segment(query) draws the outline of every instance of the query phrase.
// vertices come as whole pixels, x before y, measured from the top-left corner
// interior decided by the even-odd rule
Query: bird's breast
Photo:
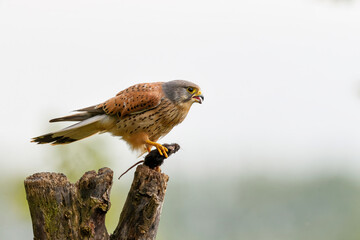
[[[168,100],[163,100],[156,108],[148,110],[144,112],[126,116],[118,120],[115,128],[111,131],[114,135],[123,136],[127,136],[143,132],[146,133],[151,140],[156,140],[170,132],[173,127],[182,122],[185,118],[188,112],[186,109],[180,108]]]

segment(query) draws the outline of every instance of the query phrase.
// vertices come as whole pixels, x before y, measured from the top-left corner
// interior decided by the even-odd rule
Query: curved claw
[[[146,143],[147,144],[151,146],[152,146],[156,147],[160,155],[165,156],[167,159],[168,157],[167,153],[169,150],[167,148],[160,144],[155,142],[153,142],[149,140],[147,140]],[[152,147],[147,146],[146,149],[147,147],[148,152],[150,152],[151,148]]]

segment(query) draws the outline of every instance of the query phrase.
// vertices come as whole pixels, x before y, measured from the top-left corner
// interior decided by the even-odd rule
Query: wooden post
[[[169,177],[165,174],[159,172],[159,164],[162,164],[163,158],[154,150],[145,158],[144,165],[139,165],[135,172],[134,179],[120,217],[119,222],[113,234],[109,236],[105,224],[105,216],[110,207],[110,192],[113,180],[113,171],[108,168],[102,168],[98,172],[92,171],[87,172],[74,184],[70,183],[64,174],[60,173],[37,173],[27,177],[24,183],[32,221],[34,236],[34,240],[45,239],[79,239],[130,240],[134,239],[145,240],[151,240],[156,238],[157,229],[159,224],[162,207]],[[178,144],[168,145],[169,155],[176,152],[179,148]]]
[[[120,216],[119,222],[113,234],[110,239],[113,240],[142,240],[155,239],[160,219],[160,216],[165,195],[167,184],[169,177],[166,175],[159,172],[155,171],[144,165],[139,165],[136,170],[133,182],[126,201]]]
[[[86,172],[79,181],[74,184],[69,182],[64,174],[58,173],[37,173],[26,178],[25,183],[25,188],[33,226],[34,240],[43,239],[109,239],[105,224],[105,215],[110,206],[110,191],[112,183],[113,172],[108,168],[102,168],[97,173],[94,171]]]

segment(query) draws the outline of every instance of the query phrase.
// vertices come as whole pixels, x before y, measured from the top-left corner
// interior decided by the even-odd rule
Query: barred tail
[[[54,145],[61,144],[65,144],[80,140],[90,136],[104,130],[101,121],[107,116],[103,115],[98,115],[91,117],[80,122],[58,131],[33,138],[32,141],[39,144],[43,144],[50,143]]]

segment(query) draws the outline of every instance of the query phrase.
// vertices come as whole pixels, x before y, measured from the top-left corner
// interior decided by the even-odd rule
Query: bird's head
[[[204,98],[204,97],[199,86],[191,82],[183,80],[175,80],[163,83],[162,87],[165,94],[168,98],[176,104],[178,104],[183,105],[181,104],[191,105],[196,102],[201,104],[203,102]]]

